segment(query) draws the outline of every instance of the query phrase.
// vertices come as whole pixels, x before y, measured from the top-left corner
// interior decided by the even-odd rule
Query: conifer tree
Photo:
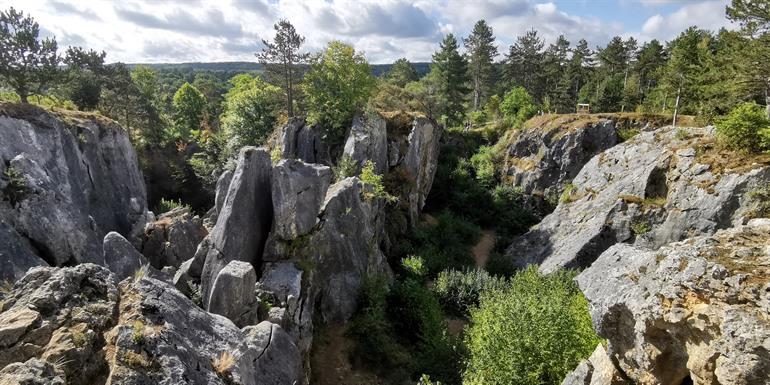
[[[498,52],[497,48],[494,44],[494,39],[492,28],[483,20],[479,20],[475,25],[471,35],[467,38],[462,40],[467,51],[469,71],[473,89],[473,106],[474,110],[478,110],[483,102],[491,93],[494,68],[493,67],[493,61]]]
[[[443,113],[447,119],[447,124],[453,125],[462,123],[464,112],[464,104],[465,98],[469,90],[467,86],[468,80],[468,68],[466,59],[458,52],[458,43],[454,35],[450,33],[443,40],[440,44],[440,48],[433,56],[433,66],[432,71],[437,71],[437,76],[440,82],[440,92],[443,106],[444,104]]]
[[[295,85],[298,83],[299,71],[298,65],[308,62],[309,57],[309,53],[304,53],[299,50],[306,39],[297,33],[294,27],[288,20],[283,19],[274,25],[276,34],[272,43],[262,39],[264,47],[262,52],[256,54],[260,62],[265,66],[269,77],[279,77],[283,83],[287,101],[287,112],[289,117],[294,117],[294,112],[293,106],[295,96],[294,91]]]

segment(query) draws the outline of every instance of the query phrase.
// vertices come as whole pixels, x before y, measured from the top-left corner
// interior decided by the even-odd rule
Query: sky
[[[562,33],[574,44],[584,37],[592,47],[606,44],[613,36],[634,37],[642,42],[654,39],[668,41],[690,25],[715,31],[722,27],[735,28],[725,17],[726,0],[581,0],[559,1],[514,0],[215,0],[0,0],[0,10],[12,6],[33,16],[40,23],[41,35],[55,35],[60,47],[77,46],[107,51],[107,62],[145,63],[255,61],[254,53],[262,49],[261,39],[273,39],[273,23],[282,18],[287,18],[306,39],[305,51],[318,51],[331,40],[341,40],[364,52],[370,63],[389,63],[402,56],[414,62],[429,61],[445,33],[452,33],[459,38],[467,36],[477,20],[485,19],[493,29],[501,57],[519,35],[533,28],[550,44]]]

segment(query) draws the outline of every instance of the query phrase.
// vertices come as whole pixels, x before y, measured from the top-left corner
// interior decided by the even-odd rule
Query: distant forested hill
[[[262,65],[256,62],[193,62],[189,63],[164,63],[144,64],[159,71],[198,72],[209,72],[230,74],[245,73],[261,73],[263,70]],[[393,64],[371,64],[372,72],[375,76],[380,76],[388,72]],[[424,62],[412,63],[419,76],[425,75],[429,70],[430,63]],[[138,64],[130,64],[131,67],[138,65]]]

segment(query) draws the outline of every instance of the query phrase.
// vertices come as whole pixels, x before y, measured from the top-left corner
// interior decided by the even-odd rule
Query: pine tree
[[[467,51],[470,76],[473,89],[473,104],[474,110],[478,110],[486,98],[491,94],[493,74],[494,71],[493,64],[494,57],[498,54],[497,48],[494,44],[494,39],[492,28],[483,20],[479,20],[475,25],[470,37],[462,40]]]
[[[541,71],[543,63],[543,51],[544,43],[538,36],[536,30],[530,30],[523,36],[518,37],[516,42],[510,46],[509,52],[506,58],[505,77],[512,86],[523,86],[538,102],[542,101],[544,92],[543,92]]]
[[[418,80],[418,75],[412,64],[405,58],[400,58],[395,61],[386,76],[387,80],[400,87],[404,87],[407,83]]]
[[[437,71],[437,76],[440,81],[441,98],[444,106],[443,113],[447,119],[447,124],[454,125],[462,123],[464,112],[464,104],[465,98],[469,90],[467,86],[468,80],[468,72],[466,59],[458,52],[458,43],[454,35],[450,33],[443,40],[440,44],[440,48],[433,56],[433,64],[432,71]]]
[[[269,76],[280,78],[283,82],[287,100],[287,112],[289,117],[294,117],[294,87],[298,82],[299,72],[298,65],[306,63],[309,58],[309,53],[303,53],[299,51],[306,38],[297,33],[294,27],[288,20],[283,19],[274,25],[276,34],[272,43],[262,39],[264,47],[262,52],[256,54],[260,61],[265,67]]]
[[[572,104],[567,96],[570,88],[568,68],[569,60],[570,43],[564,35],[560,35],[555,42],[549,46],[544,55],[544,62],[543,71],[545,80],[546,96],[557,112],[565,112],[571,110]]]
[[[57,44],[55,38],[46,38],[38,41],[39,25],[34,19],[11,7],[7,10],[0,13],[0,78],[17,93],[22,103],[27,103],[29,95],[40,92],[44,89],[50,87],[58,75],[57,67],[59,60],[57,53]]]
[[[728,19],[739,22],[744,33],[753,38],[747,52],[742,57],[744,61],[748,60],[751,64],[745,67],[744,76],[763,86],[764,92],[767,116],[770,117],[770,3],[766,1],[738,0],[732,0],[731,4],[726,9]]]

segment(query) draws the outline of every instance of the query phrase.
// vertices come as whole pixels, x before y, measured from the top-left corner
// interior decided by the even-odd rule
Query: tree
[[[148,66],[142,65],[137,65],[130,73],[131,80],[136,90],[135,122],[141,133],[145,144],[161,145],[164,138],[164,131],[165,125],[159,109],[160,104],[159,95],[159,86],[156,72]]]
[[[66,96],[70,100],[77,106],[79,110],[93,110],[98,106],[106,73],[104,62],[106,54],[104,51],[99,52],[92,50],[86,50],[80,47],[68,47],[64,61],[67,66],[66,75],[67,80],[65,88]]]
[[[22,103],[28,103],[28,96],[34,93],[39,93],[50,85],[57,77],[57,67],[59,60],[57,53],[57,44],[55,38],[38,39],[39,31],[39,25],[34,19],[11,7],[7,10],[0,12],[0,78],[12,88],[18,95]]]
[[[750,61],[744,72],[748,78],[763,85],[765,97],[766,113],[770,119],[770,74],[770,39],[770,5],[767,1],[734,0],[726,9],[728,19],[739,22],[745,34],[755,38],[749,51],[738,57]]]
[[[386,76],[386,79],[390,82],[400,87],[404,87],[407,83],[418,80],[418,74],[410,62],[405,58],[400,58],[395,61]]]
[[[370,67],[364,56],[356,52],[353,47],[338,41],[331,41],[323,52],[311,59],[310,71],[306,74],[303,88],[307,96],[308,116],[312,122],[321,124],[330,143],[337,144],[341,143],[344,138],[346,127],[350,122],[356,112],[363,107],[375,85],[375,80],[371,73]]]
[[[232,87],[224,97],[224,113],[221,119],[227,142],[227,148],[237,152],[241,147],[249,145],[258,146],[264,144],[267,137],[273,129],[277,119],[282,97],[281,89],[265,82],[258,78],[245,74],[234,76],[230,81]]]
[[[545,83],[545,95],[552,104],[556,111],[566,112],[571,110],[573,103],[566,101],[569,99],[568,94],[570,88],[568,68],[569,61],[570,43],[564,35],[560,35],[555,42],[546,49],[544,56],[544,61],[542,71],[544,75]]]
[[[510,46],[509,52],[505,61],[505,75],[511,86],[523,86],[536,100],[541,101],[544,94],[544,90],[542,84],[543,51],[544,43],[540,38],[535,30],[530,30],[523,36],[518,37],[516,42]]]
[[[516,384],[527,385],[560,384],[568,372],[574,369],[581,359],[587,358],[601,341],[592,328],[587,302],[573,280],[575,272],[561,271],[542,276],[534,265],[516,274],[511,280],[508,288],[491,290],[483,293],[479,307],[471,311],[471,323],[464,336],[469,354],[462,384],[473,385],[482,384],[489,385]]]
[[[506,93],[500,105],[500,110],[511,125],[517,126],[533,116],[537,111],[537,107],[536,107],[532,97],[525,88],[518,86]]]
[[[497,48],[494,44],[495,39],[493,35],[492,28],[483,20],[479,20],[475,25],[473,30],[470,36],[462,41],[468,53],[468,64],[473,90],[473,106],[474,110],[478,110],[486,98],[491,94],[494,57],[498,54]]]
[[[765,1],[745,0],[732,0],[731,5],[727,6],[726,11],[728,19],[739,22],[744,28],[752,33],[763,34],[770,32],[770,3]]]
[[[461,124],[464,116],[464,103],[466,95],[469,91],[467,87],[468,77],[467,62],[463,56],[458,52],[458,42],[452,33],[446,35],[440,45],[439,51],[433,53],[433,65],[430,72],[436,71],[435,77],[439,80],[440,99],[443,106],[442,113],[446,118],[446,123],[450,125]]]
[[[196,88],[189,83],[185,82],[177,91],[173,96],[174,116],[174,124],[176,131],[176,136],[181,139],[185,140],[189,139],[191,132],[194,136],[201,128],[207,107],[205,96]]]
[[[298,83],[299,71],[298,64],[306,63],[309,57],[309,53],[303,53],[299,51],[306,38],[297,33],[294,27],[288,20],[283,19],[274,25],[276,33],[273,42],[262,40],[264,46],[263,51],[257,54],[258,59],[265,67],[269,75],[277,76],[281,78],[284,84],[287,102],[287,112],[289,117],[294,117],[294,85]]]
[[[658,40],[653,39],[643,45],[638,54],[634,70],[638,73],[639,77],[640,88],[643,95],[647,94],[657,83],[657,71],[666,64],[667,57],[667,53]]]

